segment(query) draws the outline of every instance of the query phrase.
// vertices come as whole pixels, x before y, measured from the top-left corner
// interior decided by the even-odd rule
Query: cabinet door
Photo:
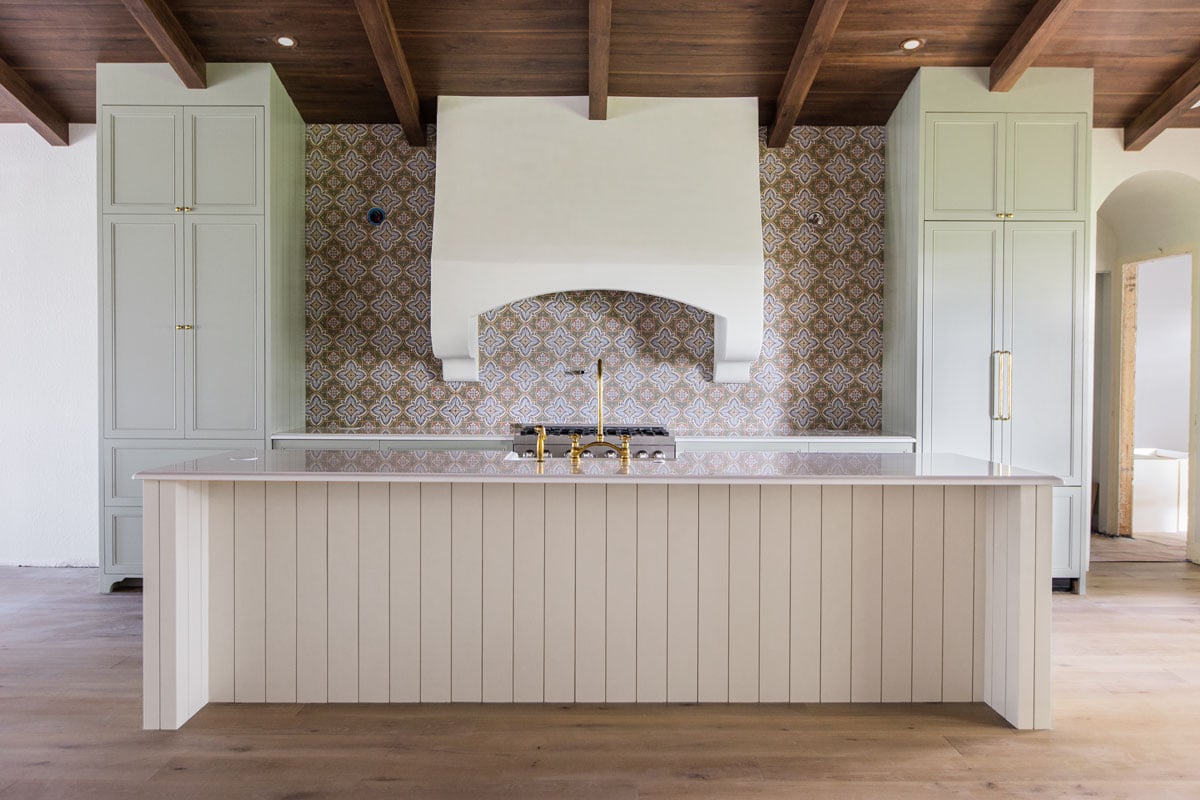
[[[1056,578],[1082,578],[1083,515],[1083,489],[1079,487],[1054,487],[1053,492],[1052,576]]]
[[[101,114],[100,146],[101,150],[101,204],[103,213],[172,213],[175,207],[183,205],[184,190],[182,109],[178,107],[134,106],[103,106]]]
[[[102,569],[105,575],[118,576],[140,576],[142,572],[142,538],[143,516],[141,507],[105,508],[102,511],[104,522],[104,533],[102,541]]]
[[[215,107],[187,107],[184,111],[186,135],[185,140],[185,205],[194,213],[231,214],[235,213],[264,214],[263,190],[265,167],[264,134],[264,113],[261,107]]]
[[[101,283],[104,413],[106,436],[182,438],[184,429],[184,398],[182,381],[183,333],[175,328],[183,322],[183,235],[181,215],[104,216],[101,228]]]
[[[925,132],[926,137],[925,216],[926,220],[994,220],[1002,217],[1005,210],[1005,115],[974,113],[932,113],[926,115]]]
[[[264,433],[262,416],[264,335],[263,228],[262,217],[216,216],[190,216],[187,225],[186,272],[189,318],[187,385],[188,405],[187,436],[215,438],[261,437]]]
[[[1083,220],[1086,212],[1087,166],[1086,162],[1087,114],[1009,114],[1007,118],[1007,186],[1008,210],[1015,220]]]
[[[1011,351],[1011,387],[1004,461],[1013,465],[1059,476],[1069,484],[1078,485],[1081,479],[1084,286],[1084,224],[1076,222],[1014,222],[1005,225],[1006,296],[1004,325],[1006,349]]]
[[[999,340],[999,316],[996,306],[1001,286],[1003,223],[937,222],[925,225],[923,418],[922,449],[927,452],[956,453],[986,460],[999,460],[998,427],[992,417],[997,414],[993,378],[994,342]]]

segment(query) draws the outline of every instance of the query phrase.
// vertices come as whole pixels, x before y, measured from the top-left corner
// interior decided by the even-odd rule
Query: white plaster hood
[[[622,290],[666,297],[704,309],[714,314],[714,379],[718,382],[745,382],[761,348],[763,332],[763,268],[756,99],[609,98],[607,121],[588,121],[588,97],[440,97],[438,111],[436,184],[431,268],[431,330],[434,355],[442,359],[445,380],[478,380],[478,314],[526,297],[571,290]]]

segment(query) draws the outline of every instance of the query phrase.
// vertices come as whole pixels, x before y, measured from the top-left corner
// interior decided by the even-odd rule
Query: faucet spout
[[[604,412],[603,389],[603,359],[598,357],[597,364],[597,426],[596,441],[600,442],[604,442],[603,412]]]

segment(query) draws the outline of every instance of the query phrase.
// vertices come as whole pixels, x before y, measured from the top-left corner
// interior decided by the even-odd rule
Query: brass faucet
[[[624,434],[621,438],[622,445],[618,446],[606,441],[604,437],[603,418],[603,358],[598,358],[597,363],[597,424],[596,439],[586,444],[580,446],[580,435],[572,434],[570,456],[572,465],[579,465],[582,453],[594,447],[608,448],[617,452],[620,456],[621,464],[627,467],[630,462],[630,436]]]
[[[545,444],[547,436],[545,425],[538,425],[535,429],[537,434],[536,451],[536,463],[543,464],[545,460]]]

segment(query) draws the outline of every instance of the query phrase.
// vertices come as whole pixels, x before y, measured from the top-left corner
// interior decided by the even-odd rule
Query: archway
[[[1132,386],[1121,382],[1121,352],[1127,351],[1132,331],[1122,331],[1122,292],[1118,290],[1127,266],[1169,255],[1187,254],[1192,260],[1192,304],[1191,357],[1193,366],[1200,355],[1200,179],[1170,170],[1149,170],[1129,177],[1110,192],[1097,211],[1096,271],[1113,273],[1111,299],[1096,308],[1097,329],[1109,336],[1108,346],[1097,348],[1104,357],[1095,364],[1096,417],[1094,421],[1094,470],[1101,487],[1099,514],[1101,529],[1115,532],[1120,528],[1122,496],[1120,489],[1132,466],[1129,433]],[[1200,453],[1200,434],[1197,423],[1200,412],[1200,381],[1195,368],[1191,369],[1189,459],[1193,464]],[[1189,476],[1188,497],[1189,520],[1196,519],[1200,475],[1194,469]],[[1200,538],[1195,524],[1189,521],[1188,560],[1200,563]]]

